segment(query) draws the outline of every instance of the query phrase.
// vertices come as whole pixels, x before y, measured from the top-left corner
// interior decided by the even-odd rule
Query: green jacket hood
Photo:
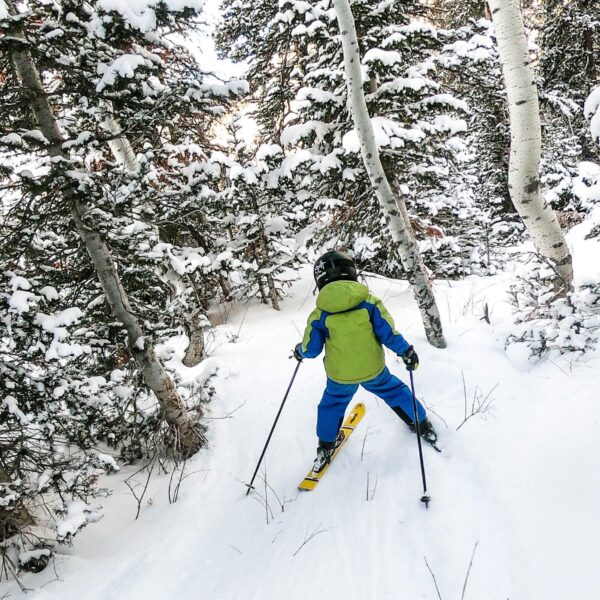
[[[365,300],[369,295],[369,290],[367,286],[354,281],[346,281],[342,280],[333,282],[326,285],[320,292],[317,298],[316,303],[317,307],[322,310],[331,313],[336,313],[345,311],[355,307]]]

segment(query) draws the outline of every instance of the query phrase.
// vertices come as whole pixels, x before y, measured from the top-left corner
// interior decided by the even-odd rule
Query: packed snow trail
[[[441,454],[423,446],[431,503],[428,511],[419,500],[422,493],[416,438],[382,401],[360,389],[354,398],[368,407],[363,421],[314,492],[299,492],[296,487],[314,458],[316,408],[326,379],[320,359],[303,361],[259,474],[269,485],[257,478],[257,492],[246,498],[246,488],[296,363],[288,358],[314,303],[310,270],[306,269],[279,313],[261,305],[237,306],[220,330],[210,362],[220,368],[215,382],[217,395],[209,409],[210,447],[190,461],[177,504],[167,504],[168,475],[153,479],[138,521],[134,521],[136,504],[118,475],[107,478],[116,493],[103,501],[105,520],[84,530],[54,564],[60,580],[40,587],[53,577],[52,570],[25,578],[33,599],[99,599],[297,600],[344,597],[350,600],[436,600],[438,596],[428,564],[444,600],[460,600],[475,547],[464,598],[475,600],[560,600],[591,597],[600,587],[600,520],[596,517],[600,498],[598,381],[599,356],[593,355],[571,365],[565,358],[534,365],[519,346],[505,351],[500,338],[510,310],[504,302],[508,275],[437,284],[436,293],[443,312],[448,349],[438,351],[426,343],[417,309],[405,282],[373,278],[367,282],[393,314],[398,329],[418,349],[421,363],[415,374],[417,395],[427,405],[440,437]],[[493,399],[489,412],[475,415],[456,431],[464,418],[466,392],[469,413],[473,397]],[[389,368],[407,382],[404,365],[388,354]],[[480,320],[485,301],[489,304],[492,326]],[[183,379],[194,379],[200,372],[179,366]]]

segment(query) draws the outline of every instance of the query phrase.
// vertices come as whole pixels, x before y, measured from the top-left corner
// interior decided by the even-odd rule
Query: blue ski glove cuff
[[[408,371],[413,371],[417,369],[419,365],[419,359],[417,354],[412,345],[401,355],[401,357]]]

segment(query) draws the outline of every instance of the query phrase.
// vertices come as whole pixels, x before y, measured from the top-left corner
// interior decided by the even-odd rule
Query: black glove
[[[402,359],[408,371],[413,371],[417,369],[419,365],[419,361],[418,356],[412,345],[401,355]]]
[[[297,361],[302,362],[303,358],[304,358],[300,352],[299,350],[300,346],[300,344],[299,344],[294,348],[293,352],[293,356]]]

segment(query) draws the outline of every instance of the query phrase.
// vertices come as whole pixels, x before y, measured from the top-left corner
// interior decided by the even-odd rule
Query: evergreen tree
[[[286,159],[280,146],[265,143],[251,154],[244,143],[234,139],[235,150],[231,153],[235,160],[229,160],[225,166],[225,175],[228,185],[223,196],[231,212],[228,222],[232,239],[226,244],[239,265],[241,289],[241,297],[259,297],[264,304],[269,303],[279,311],[279,300],[284,295],[286,286],[297,277],[297,269],[300,263],[294,232],[299,231],[306,223],[305,213],[300,204],[298,191],[295,186],[298,176],[290,167],[290,158]]]
[[[525,229],[511,201],[508,188],[508,169],[510,138],[507,103],[492,21],[482,17],[475,20],[469,20],[453,30],[449,43],[445,45],[442,58],[444,69],[444,81],[457,96],[466,98],[470,109],[465,146],[465,158],[460,176],[464,191],[472,201],[463,211],[471,227],[461,239],[463,248],[470,248],[480,259],[480,267],[493,270],[500,268],[505,258],[504,248],[518,243]],[[477,263],[473,258],[470,262],[471,268],[475,268]],[[475,6],[469,3],[467,8]]]
[[[425,13],[426,7],[418,3],[381,2],[362,0],[352,5],[367,79],[367,102],[375,127],[384,165],[397,190],[406,200],[413,227],[422,239],[428,263],[436,270],[453,274],[463,271],[465,266],[453,264],[445,272],[445,262],[455,251],[457,243],[452,215],[462,214],[467,197],[458,191],[457,157],[465,151],[459,139],[466,125],[464,120],[466,105],[440,88],[436,58],[444,45],[445,35],[417,18]],[[230,56],[247,60],[251,71],[260,63],[263,79],[276,83],[283,77],[276,45],[267,42],[290,31],[294,50],[286,58],[288,84],[298,92],[284,113],[275,114],[273,105],[257,99],[257,111],[265,123],[285,123],[281,136],[272,128],[272,136],[289,152],[308,149],[315,157],[314,175],[310,184],[315,202],[315,214],[327,225],[318,232],[316,242],[329,246],[344,245],[384,273],[398,275],[402,270],[361,162],[347,103],[340,43],[329,0],[323,0],[314,4],[287,1],[280,4],[278,13],[265,20],[261,33],[262,44],[245,43],[246,34],[241,27],[226,29],[220,40],[222,50],[236,49]],[[227,9],[240,11],[250,3],[224,2]],[[254,2],[252,11],[271,3]]]
[[[225,282],[216,244],[219,234],[212,205],[218,196],[219,168],[209,162],[211,126],[225,112],[228,100],[246,89],[243,83],[207,83],[198,64],[186,50],[165,38],[167,32],[184,34],[200,20],[195,0],[131,11],[123,5],[110,9],[104,1],[82,3],[67,1],[30,4],[26,13],[20,3],[9,2],[10,15],[2,15],[3,52],[0,58],[0,89],[11,109],[0,116],[0,167],[3,177],[0,231],[3,249],[0,265],[0,367],[3,397],[0,406],[1,498],[9,498],[0,515],[3,539],[21,531],[10,558],[17,569],[19,549],[25,543],[45,544],[47,538],[69,539],[75,530],[63,535],[58,525],[72,497],[87,502],[100,468],[114,468],[114,460],[97,450],[99,443],[112,447],[127,461],[154,453],[158,444],[185,447],[179,419],[187,418],[183,404],[170,416],[169,401],[193,399],[197,415],[203,411],[198,404],[211,390],[176,389],[169,374],[161,381],[148,381],[148,359],[158,363],[172,352],[159,346],[193,320],[201,328],[205,322],[197,312],[220,294]],[[44,504],[55,522],[54,532],[31,534]],[[202,426],[190,421],[189,438],[203,443]],[[159,407],[144,382],[162,397]],[[115,318],[115,288],[120,305]],[[131,327],[144,335],[131,336]]]
[[[543,179],[549,190],[549,198],[555,208],[567,213],[562,218],[567,223],[572,222],[573,213],[586,213],[586,208],[576,193],[575,186],[578,176],[578,162],[583,161],[600,161],[600,151],[589,135],[583,109],[585,100],[598,82],[600,75],[598,56],[600,52],[600,7],[593,0],[546,0],[543,5],[539,58],[541,85],[541,102],[545,147],[542,165]]]

